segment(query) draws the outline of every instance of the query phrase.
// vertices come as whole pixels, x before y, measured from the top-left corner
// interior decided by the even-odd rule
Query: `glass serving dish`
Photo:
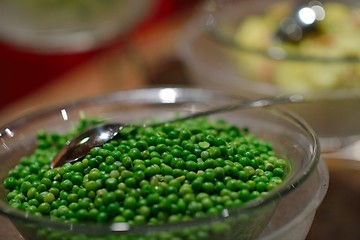
[[[2,183],[8,175],[8,171],[18,163],[21,157],[31,154],[36,146],[36,136],[40,130],[63,133],[69,131],[82,118],[99,118],[110,122],[115,121],[127,123],[149,119],[156,117],[162,120],[172,119],[176,113],[181,115],[205,110],[217,106],[241,100],[241,98],[225,94],[220,91],[192,88],[168,88],[153,88],[124,91],[77,101],[62,106],[36,112],[18,119],[1,127],[0,134],[1,143],[0,148],[0,213],[10,219],[26,240],[40,240],[111,239],[209,239],[209,233],[212,239],[259,239],[290,239],[305,239],[316,211],[326,193],[328,185],[328,171],[325,164],[320,158],[320,150],[318,140],[313,130],[301,119],[286,111],[272,107],[237,110],[208,117],[215,119],[223,119],[240,127],[247,127],[258,137],[272,143],[275,151],[288,161],[290,171],[281,186],[263,198],[255,199],[244,205],[202,218],[180,222],[155,225],[140,225],[130,226],[126,223],[97,224],[93,223],[68,223],[51,220],[47,217],[34,216],[10,207],[6,199],[7,191]]]
[[[201,86],[210,86],[236,94],[245,95],[252,98],[257,97],[272,96],[291,93],[300,93],[312,100],[307,103],[286,106],[300,115],[314,128],[319,137],[323,150],[330,151],[335,150],[358,139],[360,135],[360,127],[358,123],[360,115],[356,109],[360,102],[360,63],[359,59],[360,51],[356,44],[360,32],[355,23],[360,18],[358,2],[342,0],[328,1],[321,1],[325,7],[325,17],[324,21],[317,30],[298,42],[293,44],[276,41],[274,35],[284,16],[291,15],[291,10],[300,1],[264,0],[242,0],[238,1],[212,1],[212,6],[206,5],[189,23],[185,28],[179,44],[179,56],[184,62],[193,82]]]
[[[2,0],[0,3],[0,38],[4,41],[16,46],[34,51],[45,52],[73,52],[84,51],[102,46],[118,37],[122,36],[127,33],[149,14],[155,1],[103,1],[99,0],[79,1],[44,1],[30,0],[22,1]]]

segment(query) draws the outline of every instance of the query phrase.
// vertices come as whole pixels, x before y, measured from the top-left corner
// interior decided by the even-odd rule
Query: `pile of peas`
[[[223,209],[239,206],[251,200],[264,196],[281,184],[285,176],[287,162],[275,154],[270,143],[258,139],[245,128],[241,129],[222,120],[210,120],[206,118],[198,118],[180,122],[165,124],[160,126],[122,130],[117,138],[91,150],[80,162],[67,163],[60,167],[49,169],[51,160],[68,139],[80,132],[93,122],[89,120],[82,120],[76,130],[67,134],[39,132],[37,148],[32,155],[23,157],[18,165],[10,171],[3,184],[9,191],[7,197],[10,206],[38,216],[49,216],[53,219],[69,222],[126,222],[130,224],[156,224],[183,221],[221,212]]]

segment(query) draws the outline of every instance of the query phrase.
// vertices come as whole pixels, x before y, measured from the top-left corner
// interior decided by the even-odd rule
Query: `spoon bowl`
[[[73,139],[66,145],[64,146],[53,160],[50,166],[52,168],[62,165],[66,162],[73,162],[78,160],[82,157],[88,153],[91,148],[102,145],[103,144],[117,135],[121,129],[125,127],[125,124],[119,123],[113,123],[107,124],[99,125],[82,133]]]

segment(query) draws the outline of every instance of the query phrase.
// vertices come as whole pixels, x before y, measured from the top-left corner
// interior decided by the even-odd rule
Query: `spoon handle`
[[[274,105],[279,104],[296,103],[301,102],[306,102],[307,98],[303,95],[297,94],[292,95],[283,95],[275,97],[269,97],[257,99],[253,99],[245,100],[231,104],[224,105],[206,110],[197,112],[171,120],[165,122],[174,122],[204,116],[225,112],[235,110],[237,109],[250,108],[265,107]],[[159,123],[155,125],[163,124],[164,123]]]

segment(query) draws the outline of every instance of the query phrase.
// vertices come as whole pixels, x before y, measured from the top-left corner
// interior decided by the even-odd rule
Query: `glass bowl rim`
[[[223,4],[221,1],[218,5],[219,7],[214,10],[207,12],[205,7],[204,13],[208,16],[211,21],[206,21],[205,26],[207,32],[210,37],[223,46],[228,47],[234,50],[245,53],[250,54],[261,56],[270,60],[281,61],[305,62],[316,63],[330,64],[343,63],[349,63],[347,64],[356,63],[360,63],[360,53],[355,55],[343,57],[321,56],[316,56],[305,54],[300,54],[289,52],[279,46],[270,44],[267,48],[257,48],[248,46],[240,43],[234,40],[231,33],[225,33],[221,30],[227,27],[221,22],[223,21],[217,21],[217,14],[224,14],[224,9],[230,7],[229,6],[226,0]],[[235,3],[236,5],[240,5],[244,8],[248,8],[247,7],[246,1],[244,5],[240,0]],[[272,51],[281,52],[281,54],[273,54]],[[254,0],[255,2],[259,2],[259,0]],[[231,3],[235,1],[233,1],[227,1]],[[288,1],[280,1],[286,3]],[[246,14],[250,14],[247,11]],[[360,11],[360,6],[358,8]],[[220,8],[226,7],[223,9]]]

